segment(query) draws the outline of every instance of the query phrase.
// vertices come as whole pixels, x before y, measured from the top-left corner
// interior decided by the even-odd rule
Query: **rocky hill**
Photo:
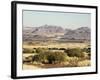
[[[73,40],[90,40],[91,34],[90,29],[87,27],[83,27],[79,28],[75,30],[70,30],[63,35],[62,38],[62,39]]]
[[[69,29],[64,29],[60,26],[48,25],[42,25],[44,26],[34,27],[23,27],[23,40],[25,41],[40,40],[51,40],[49,39],[56,40],[90,40],[90,36],[91,32],[90,33],[90,28],[86,27],[81,27],[77,29],[73,30]]]

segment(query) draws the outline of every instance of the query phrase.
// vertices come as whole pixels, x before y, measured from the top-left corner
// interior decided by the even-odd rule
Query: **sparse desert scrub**
[[[70,67],[77,67],[78,66],[79,58],[77,57],[67,57],[66,59],[68,60],[65,60],[69,63],[65,66]]]
[[[85,60],[81,58],[75,57],[68,57],[67,55],[66,59],[66,63],[67,63],[66,65],[65,63],[66,67],[81,67],[90,66],[91,65],[91,61],[86,59]]]
[[[28,59],[27,58],[25,63],[22,64],[25,65],[30,66],[30,64],[32,68],[32,66],[35,67],[33,66],[37,67],[36,66],[39,68],[46,68],[61,67],[79,67],[90,66],[91,62],[90,64],[91,59],[90,61],[91,55],[91,51],[90,47],[87,47],[88,43],[67,43],[63,42],[65,43],[61,42],[46,42],[42,43],[40,41],[39,44],[34,45],[29,45],[27,44],[23,45],[23,53],[26,53],[24,54],[23,55],[23,56],[28,58]],[[28,57],[30,57],[31,55],[31,59],[30,60]],[[23,61],[25,61],[25,60],[24,58]],[[33,43],[35,44],[35,43],[34,41]],[[37,43],[39,42],[36,42],[36,44]],[[46,45],[43,45],[44,44]],[[29,63],[28,61],[29,60]]]

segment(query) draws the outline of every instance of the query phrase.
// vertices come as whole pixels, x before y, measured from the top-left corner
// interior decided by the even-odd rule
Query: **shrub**
[[[47,48],[36,48],[35,51],[36,49],[36,53],[42,53],[48,50]]]
[[[82,49],[84,53],[85,52],[86,52],[89,60],[90,58],[91,60],[91,48],[89,46],[88,48],[84,48]]]
[[[36,53],[36,50],[34,49],[32,49],[32,53]]]
[[[33,56],[33,61],[35,61],[41,63],[47,63],[47,54],[43,53],[38,53],[38,54]]]
[[[78,66],[79,58],[77,57],[67,57],[67,63],[68,61],[67,67],[77,67]]]
[[[90,66],[91,65],[91,61],[89,60],[85,60],[83,61],[79,61],[78,64],[79,67]]]
[[[88,59],[91,59],[91,53],[88,53]]]
[[[91,48],[87,47],[89,48],[83,48],[83,51],[87,53],[91,53]]]
[[[49,48],[49,50],[60,50],[57,48]]]
[[[47,57],[48,62],[49,64],[56,63],[60,63],[64,61],[65,61],[66,57],[66,54],[62,52],[49,52],[48,56]]]
[[[41,56],[37,55],[35,55],[32,57],[32,61],[40,62],[41,60]]]
[[[40,62],[45,64],[45,63],[49,64],[53,64],[60,63],[64,61],[65,61],[66,57],[66,54],[61,52],[54,52],[49,51],[41,53],[40,53],[36,55],[33,57],[33,61],[35,61]]]
[[[67,50],[65,48],[61,48],[58,50]]]
[[[65,53],[68,53],[66,54],[70,57],[84,57],[84,55],[83,51],[79,48],[73,48],[71,49],[67,49],[66,48]]]

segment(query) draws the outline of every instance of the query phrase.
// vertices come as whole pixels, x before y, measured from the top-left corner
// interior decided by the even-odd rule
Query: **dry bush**
[[[90,60],[85,60],[87,59],[83,60],[85,59],[81,60],[81,58],[75,57],[68,57],[66,58],[67,62],[66,60],[67,64],[65,65],[68,67],[79,67],[90,66],[91,65]]]
[[[91,65],[91,61],[89,60],[82,60],[84,61],[79,61],[78,64],[79,67],[90,66]]]
[[[79,58],[77,57],[67,57],[67,63],[68,61],[67,67],[77,67],[78,65]]]
[[[45,52],[36,54],[38,55],[33,56],[33,61],[42,62],[40,63],[46,64],[50,64],[63,63],[61,62],[65,61],[66,57],[66,54],[62,52],[56,52],[49,51]]]
[[[65,50],[66,54],[70,57],[84,57],[84,54],[80,48],[70,48],[72,49],[67,49]]]

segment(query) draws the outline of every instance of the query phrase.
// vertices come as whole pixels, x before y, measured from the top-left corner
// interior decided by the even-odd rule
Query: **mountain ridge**
[[[73,40],[71,39],[76,40],[90,40],[91,35],[91,31],[89,27],[82,27],[72,30],[67,28],[65,29],[60,26],[50,25],[41,25],[43,26],[35,27],[23,27],[23,39],[24,41],[41,40],[41,39],[44,40],[52,39],[53,41],[53,39],[56,40],[64,40],[62,39],[67,40]]]

